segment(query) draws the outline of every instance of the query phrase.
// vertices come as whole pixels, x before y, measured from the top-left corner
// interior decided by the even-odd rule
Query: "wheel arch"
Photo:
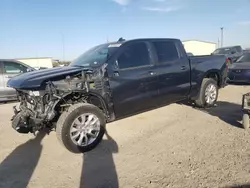
[[[217,84],[220,88],[221,84],[221,80],[220,71],[216,69],[212,69],[210,70],[205,73],[204,74],[204,75],[201,80],[199,84],[201,85],[202,82],[204,78],[210,78],[214,79],[217,83]]]
[[[102,95],[97,92],[90,90],[89,92],[85,93],[78,92],[76,93],[69,93],[62,96],[54,105],[53,109],[57,109],[60,108],[60,105],[65,104],[69,98],[70,99],[73,96],[77,94],[77,93],[83,96],[79,98],[79,99],[83,99],[82,102],[84,102],[84,100],[83,97],[85,98],[86,98],[86,102],[94,105],[100,108],[104,113],[108,121],[109,119],[113,120],[114,112],[112,108],[110,106],[108,102]]]

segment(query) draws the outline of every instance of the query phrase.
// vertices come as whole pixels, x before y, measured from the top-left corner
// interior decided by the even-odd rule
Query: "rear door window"
[[[155,48],[158,58],[158,61],[160,64],[165,63],[172,61],[178,60],[180,58],[176,47],[175,43],[171,41],[156,41],[158,42],[153,42],[153,44]]]
[[[9,74],[18,74],[22,73],[27,72],[27,68],[21,64],[14,62],[3,62],[4,73]]]
[[[134,68],[139,67],[146,66],[150,65],[150,58],[148,50],[146,43],[142,42],[138,42],[130,45],[124,48],[124,50],[118,58],[117,60],[119,69]]]
[[[240,46],[236,46],[238,47],[235,47],[236,51],[238,52],[242,52],[242,48]]]

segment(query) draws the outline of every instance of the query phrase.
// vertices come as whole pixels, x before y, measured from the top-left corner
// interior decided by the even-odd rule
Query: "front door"
[[[110,85],[112,92],[112,96],[114,103],[114,107],[115,113],[117,118],[128,115],[133,114],[146,109],[154,105],[154,98],[158,96],[158,85],[157,87],[158,76],[154,70],[154,66],[150,57],[149,51],[148,44],[143,42],[138,42],[136,43],[128,44],[122,47],[121,51],[114,62],[114,65],[112,69],[109,73],[110,79]]]

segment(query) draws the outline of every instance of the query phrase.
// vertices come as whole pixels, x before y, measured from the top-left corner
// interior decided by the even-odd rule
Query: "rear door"
[[[185,56],[182,55],[181,50],[177,41],[173,40],[161,40],[157,41],[153,41],[152,43],[154,47],[157,58],[156,67],[156,71],[159,75],[159,83],[160,101],[169,103],[181,100],[186,98],[189,93],[190,89],[190,74],[189,59]]]
[[[126,115],[132,114],[149,108],[154,105],[154,97],[158,97],[158,85],[157,87],[158,76],[155,71],[155,68],[153,64],[148,43],[144,42],[132,42],[121,47],[120,51],[114,59],[113,66],[110,73],[109,71],[110,81],[110,86],[112,90],[112,94],[116,116],[119,117]]]
[[[20,74],[27,72],[27,68],[21,64],[17,62],[7,61],[3,61],[2,64],[3,72],[2,77],[3,75],[3,79],[4,89],[3,94],[7,97],[14,97],[16,96],[16,92],[15,89],[7,87],[7,83],[9,79]]]

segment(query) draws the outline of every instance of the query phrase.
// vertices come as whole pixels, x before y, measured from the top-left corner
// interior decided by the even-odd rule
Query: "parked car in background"
[[[250,83],[250,53],[245,53],[239,58],[238,58],[236,62],[229,67],[228,76],[228,82],[231,83],[235,82],[246,83]]]
[[[12,88],[6,86],[9,79],[20,74],[31,71],[35,70],[35,69],[21,62],[14,60],[8,60],[0,59],[0,101],[3,102],[1,101],[15,100],[17,96],[16,95],[16,90]]]
[[[248,53],[250,53],[250,50],[243,50],[243,54]]]
[[[101,140],[104,134],[106,122],[109,122],[147,110],[153,107],[160,106],[188,99],[195,102],[197,106],[204,107],[213,106],[217,100],[219,88],[224,87],[227,76],[227,68],[225,56],[200,56],[188,57],[180,40],[176,39],[137,39],[128,41],[120,40],[117,42],[98,45],[85,52],[68,66],[36,71],[15,77],[8,81],[8,86],[16,89],[20,100],[20,110],[14,110],[15,115],[13,116],[12,126],[15,130],[21,133],[35,132],[40,130],[44,127],[56,130],[59,141],[70,151],[76,153],[89,151],[95,147]]]
[[[194,56],[193,53],[187,52],[187,55],[190,56]]]
[[[241,46],[231,46],[229,47],[225,47],[216,49],[212,54],[213,55],[225,55],[231,62],[232,63],[236,61],[239,57],[243,55],[243,50]]]

